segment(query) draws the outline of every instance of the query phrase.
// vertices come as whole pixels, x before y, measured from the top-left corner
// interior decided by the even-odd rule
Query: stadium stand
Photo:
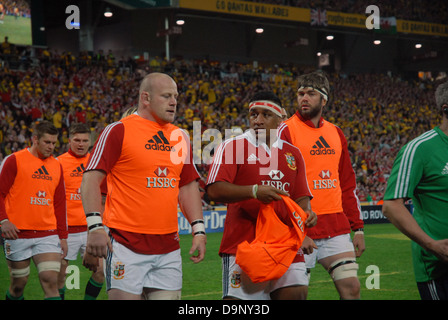
[[[93,143],[106,125],[118,120],[123,111],[137,103],[138,84],[143,74],[154,71],[168,72],[179,84],[178,114],[176,124],[193,134],[193,121],[201,121],[201,133],[210,128],[220,129],[224,138],[224,130],[236,127],[246,130],[248,126],[246,115],[249,97],[257,90],[270,88],[279,95],[290,116],[294,113],[296,94],[295,80],[297,75],[308,70],[279,65],[259,67],[244,63],[197,60],[172,59],[167,61],[158,57],[151,57],[148,62],[142,64],[132,59],[115,59],[112,52],[99,52],[92,56],[82,52],[77,56],[69,52],[42,49],[33,54],[33,64],[23,60],[16,69],[4,68],[0,72],[0,159],[30,144],[30,123],[40,119],[50,119],[60,131],[56,154],[67,151],[67,128],[74,122],[84,122],[91,126]],[[393,160],[400,147],[412,138],[431,128],[439,121],[433,98],[437,82],[408,80],[395,75],[373,74],[348,74],[329,73],[333,93],[325,117],[342,128],[347,138],[354,168],[358,181],[358,195],[361,201],[378,201],[382,198]],[[201,163],[196,165],[205,179],[208,169],[207,164]]]

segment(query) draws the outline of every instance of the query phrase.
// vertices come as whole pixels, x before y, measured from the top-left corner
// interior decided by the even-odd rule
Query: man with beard
[[[330,273],[341,299],[360,299],[360,285],[357,275],[358,266],[355,259],[361,255],[365,248],[363,232],[363,223],[358,199],[356,195],[356,183],[355,174],[352,167],[345,137],[340,128],[322,118],[322,109],[327,105],[330,89],[329,81],[322,72],[314,72],[302,75],[298,79],[298,110],[294,115],[279,126],[279,136],[283,139],[290,142],[300,149],[305,160],[307,176],[309,187],[314,197],[310,204],[318,217],[318,224],[308,232],[308,236],[303,245],[308,269],[314,268],[316,260]],[[350,237],[351,229],[354,233],[353,243]]]

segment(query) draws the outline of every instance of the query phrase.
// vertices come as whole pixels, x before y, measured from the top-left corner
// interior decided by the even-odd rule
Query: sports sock
[[[104,283],[99,283],[97,282],[91,277],[87,283],[85,293],[84,300],[96,300],[102,288],[103,284]]]
[[[59,289],[59,294],[61,298],[61,300],[64,300],[65,299],[65,295],[66,287],[64,286],[63,288]]]
[[[8,288],[6,295],[6,300],[24,300],[24,298],[23,294],[19,297],[15,297],[10,294],[9,290]]]

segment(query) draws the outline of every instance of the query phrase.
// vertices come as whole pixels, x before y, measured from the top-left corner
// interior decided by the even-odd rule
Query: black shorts
[[[448,275],[443,276],[443,277],[425,282],[417,282],[417,285],[421,299],[424,300],[448,300]]]

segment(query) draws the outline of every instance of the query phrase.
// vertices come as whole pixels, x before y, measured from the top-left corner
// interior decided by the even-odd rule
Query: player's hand
[[[197,236],[193,236],[192,246],[189,252],[190,256],[190,260],[194,262],[194,263],[198,263],[202,261],[204,259],[206,250],[206,242],[207,240],[206,235],[195,235]],[[193,254],[197,251],[197,255]]]
[[[430,251],[440,259],[441,261],[448,262],[448,239],[444,239],[442,240],[435,240],[428,248],[429,252]]]
[[[62,252],[62,259],[66,257],[68,252],[68,246],[67,239],[60,239],[61,248]]]
[[[13,240],[18,239],[18,234],[20,231],[13,223],[8,220],[6,220],[2,222],[1,226],[1,230],[3,238]]]
[[[353,237],[353,243],[355,250],[356,257],[360,257],[365,250],[365,246],[364,235],[361,233],[357,234],[356,233]]]
[[[259,185],[258,187],[257,194],[257,199],[264,203],[269,203],[273,201],[281,200],[281,196],[279,195],[291,196],[286,192],[280,189],[270,186]]]
[[[316,213],[312,211],[307,211],[308,215],[308,217],[305,222],[305,226],[309,228],[314,227],[317,223],[317,218],[318,220]]]
[[[86,251],[95,257],[106,258],[107,254],[107,249],[113,251],[110,239],[105,230],[102,228],[88,232],[87,244]]]
[[[302,247],[301,247],[305,255],[306,254],[311,254],[314,250],[318,248],[316,244],[314,242],[310,237],[306,236],[302,244]]]
[[[95,257],[92,255],[86,252],[85,253],[83,256],[83,259],[82,264],[88,269],[93,272],[96,272],[99,266],[99,258]]]

